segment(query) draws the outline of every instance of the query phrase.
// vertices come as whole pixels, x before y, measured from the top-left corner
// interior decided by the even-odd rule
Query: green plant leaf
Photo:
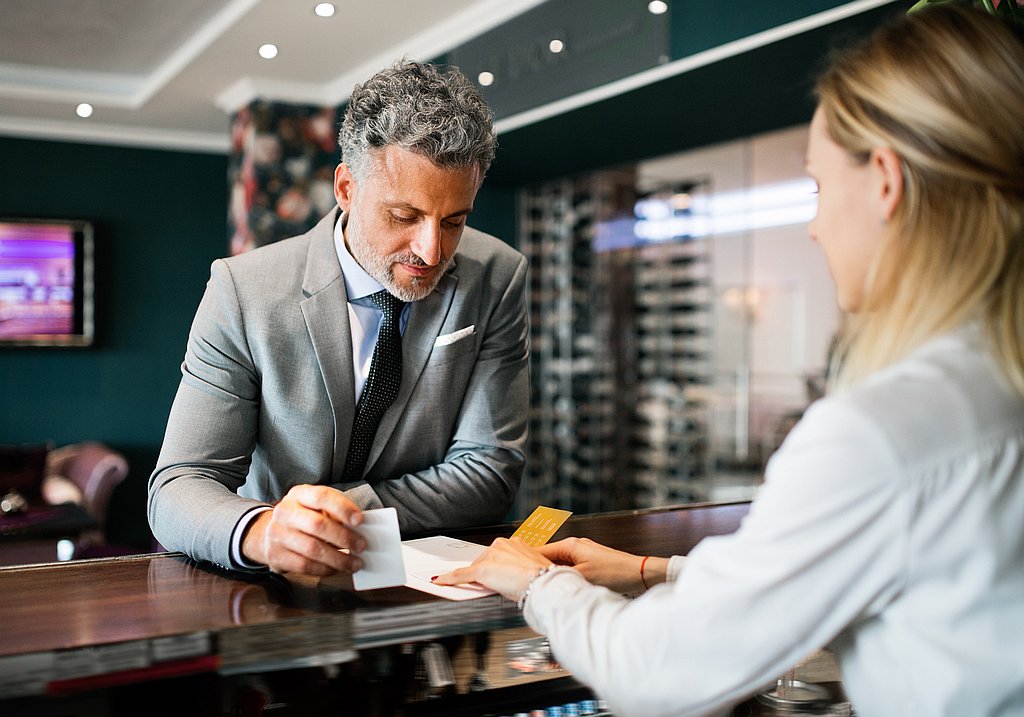
[[[969,4],[972,0],[918,0],[908,9],[908,13],[917,11],[929,6],[934,5],[950,3]]]
[[[991,14],[1005,17],[1017,22],[1024,23],[1024,8],[1019,5],[1017,0],[1002,0],[997,9],[992,0],[917,0],[906,12],[911,13],[932,5],[951,3],[977,6]]]

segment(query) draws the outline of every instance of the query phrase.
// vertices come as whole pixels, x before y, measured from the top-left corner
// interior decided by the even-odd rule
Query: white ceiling
[[[536,5],[544,0],[335,0],[336,14],[328,19],[314,15],[315,0],[0,0],[0,135],[90,141],[219,152],[227,151],[229,114],[257,98],[330,106],[344,102],[353,85],[398,58],[430,59]],[[280,54],[273,60],[260,59],[256,49],[265,42],[277,44]],[[77,118],[74,108],[83,101],[94,105],[94,114],[86,119]]]

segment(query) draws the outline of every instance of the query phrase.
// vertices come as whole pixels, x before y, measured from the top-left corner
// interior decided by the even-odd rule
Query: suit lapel
[[[443,325],[453,301],[458,281],[452,266],[442,277],[434,291],[423,299],[411,304],[407,326],[402,338],[402,356],[403,360],[401,386],[397,397],[382,417],[367,459],[367,468],[364,475],[373,467],[385,447],[401,417],[405,414],[411,395],[417,384],[432,351],[434,343]]]
[[[310,241],[303,283],[304,297],[300,305],[333,411],[334,429],[334,454],[332,464],[332,481],[341,480],[355,412],[353,363],[350,325],[346,290],[335,248],[333,235],[335,223],[340,214],[340,209],[327,215],[310,231]]]

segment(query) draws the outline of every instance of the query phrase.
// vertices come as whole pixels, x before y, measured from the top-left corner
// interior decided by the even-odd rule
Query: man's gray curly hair
[[[477,164],[483,177],[493,160],[497,143],[493,128],[492,114],[478,91],[456,67],[440,67],[427,63],[402,60],[380,71],[364,83],[355,87],[345,113],[339,140],[343,160],[357,178],[364,177],[370,150],[379,150],[391,144],[415,152],[446,168],[466,168]]]

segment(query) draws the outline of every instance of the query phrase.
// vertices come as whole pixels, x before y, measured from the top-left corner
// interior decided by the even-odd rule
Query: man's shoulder
[[[246,252],[223,259],[234,268],[242,269],[264,265],[273,265],[280,262],[292,261],[298,258],[304,259],[308,252],[310,238],[309,233],[292,237],[261,246]]]
[[[241,254],[215,261],[211,269],[211,277],[229,281],[242,302],[271,303],[293,295],[300,290],[307,268],[310,242],[308,235],[302,235],[265,245]]]
[[[303,234],[279,240],[225,260],[233,269],[258,271],[263,267],[275,267],[282,269],[290,265],[300,266],[305,263],[310,250],[311,242],[316,241],[321,252],[333,252],[333,226],[337,215],[333,212],[327,214]]]
[[[496,237],[468,226],[464,231],[456,255],[457,262],[467,259],[474,262],[487,263],[499,263],[514,267],[526,259],[520,252],[507,243]]]

